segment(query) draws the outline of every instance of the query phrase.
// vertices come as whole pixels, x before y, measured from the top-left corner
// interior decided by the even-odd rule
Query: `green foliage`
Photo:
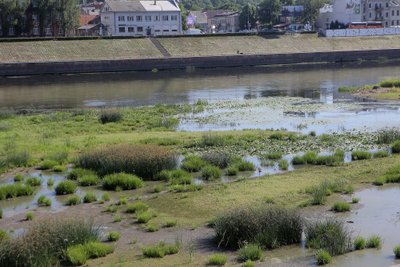
[[[289,164],[287,160],[285,159],[283,159],[279,161],[279,168],[282,170],[288,170]]]
[[[345,212],[350,211],[350,204],[347,202],[342,201],[334,203],[333,207],[332,205],[332,210],[336,212]]]
[[[33,187],[40,186],[41,184],[41,179],[37,177],[30,177],[25,180],[25,184],[26,184]]]
[[[29,152],[27,151],[9,151],[6,157],[6,164],[7,166],[16,167],[25,167],[29,165],[29,161],[31,160],[31,156]]]
[[[74,266],[80,266],[84,264],[85,264],[88,259],[88,256],[86,251],[84,247],[84,245],[80,244],[81,245],[76,245],[72,246],[67,249],[67,257],[69,262]]]
[[[180,248],[180,244],[176,243],[177,244],[167,244],[163,242],[161,242],[156,245],[144,247],[142,249],[143,256],[144,256],[148,258],[162,258],[167,255],[176,254],[179,252]]]
[[[47,185],[50,187],[54,185],[54,180],[51,176],[47,181]]]
[[[67,258],[70,263],[75,266],[79,266],[85,264],[88,259],[93,259],[103,257],[107,255],[112,253],[115,249],[111,246],[100,242],[94,241],[87,242],[89,243],[75,245],[68,247],[67,252]]]
[[[238,174],[239,173],[239,169],[237,165],[232,165],[227,168],[225,174],[226,172],[226,175],[230,176],[234,176]]]
[[[373,156],[372,155],[370,152],[366,151],[353,151],[351,155],[353,161],[354,160],[362,160],[369,159]]]
[[[201,170],[201,168],[205,166],[206,164],[202,159],[201,157],[194,155],[189,155],[191,156],[186,156],[184,160],[181,165],[181,168],[189,172],[197,172]]]
[[[269,205],[266,206],[237,208],[221,215],[216,218],[214,228],[217,241],[221,247],[237,248],[249,243],[254,243],[269,248],[273,248],[291,244],[295,244],[300,243],[303,224],[301,216],[295,211]]]
[[[304,11],[302,14],[301,21],[304,23],[309,23],[314,24],[317,19],[319,15],[319,10],[326,4],[330,2],[326,0],[298,0],[295,5],[301,5],[304,7]]]
[[[351,193],[354,189],[348,184],[346,180],[342,179],[338,179],[334,181],[325,180],[323,181],[318,185],[306,189],[306,192],[312,195],[312,199],[310,204],[315,205],[321,205],[325,204],[328,195],[329,196],[332,192],[339,193]]]
[[[78,177],[78,182],[80,186],[89,186],[98,185],[100,182],[100,180],[97,175],[93,174],[91,175],[85,175],[79,178]]]
[[[121,196],[119,199],[119,201],[115,204],[120,205],[126,205],[127,203],[127,197],[125,197]]]
[[[102,200],[106,202],[106,201],[110,201],[111,198],[109,193],[105,192],[105,194],[104,192],[101,198]]]
[[[96,175],[94,171],[85,169],[78,168],[74,168],[67,176],[67,179],[72,180],[76,180],[81,177],[88,176]]]
[[[215,266],[224,266],[226,264],[228,257],[226,255],[217,253],[210,256],[208,260],[208,265]]]
[[[2,242],[8,240],[10,240],[10,236],[8,235],[7,231],[6,231],[2,229],[0,231],[0,245],[1,243]]]
[[[37,201],[37,202],[39,206],[51,206],[52,202],[51,199],[46,198],[44,195],[40,195]]]
[[[385,184],[386,182],[386,178],[383,176],[376,178],[374,182],[372,183],[377,186],[381,186]]]
[[[239,23],[240,29],[247,29],[249,30],[255,28],[257,20],[257,10],[256,6],[251,4],[246,4],[242,9],[239,16]]]
[[[163,225],[164,228],[168,228],[175,227],[177,223],[177,220],[167,220]]]
[[[274,160],[278,160],[282,158],[282,153],[280,152],[273,152],[271,153],[263,154],[262,153],[261,158],[265,159]]]
[[[264,254],[262,248],[257,244],[250,244],[243,246],[239,251],[239,261],[244,262],[248,260],[255,261],[260,260],[263,258]]]
[[[255,169],[255,165],[251,162],[244,160],[240,158],[235,160],[234,165],[238,167],[239,171],[254,171]]]
[[[118,122],[122,120],[122,114],[119,110],[115,109],[105,109],[101,111],[99,117],[99,121],[103,124],[109,123],[112,122]]]
[[[366,242],[366,247],[369,248],[377,248],[377,249],[381,248],[382,242],[380,236],[376,235],[373,235],[369,237]]]
[[[119,240],[120,238],[120,233],[116,231],[112,231],[108,232],[107,236],[107,240],[110,242],[114,242]]]
[[[222,172],[218,167],[210,165],[205,165],[201,170],[201,177],[206,180],[214,180],[218,179],[222,176]]]
[[[394,254],[396,258],[396,259],[400,259],[400,245],[397,245],[393,250]]]
[[[155,232],[159,230],[159,227],[157,225],[153,224],[148,224],[145,229],[147,232]]]
[[[355,204],[359,203],[360,199],[356,197],[353,197],[352,199],[352,203]]]
[[[394,142],[391,147],[392,149],[392,153],[400,153],[400,140],[398,140]]]
[[[56,161],[50,160],[45,160],[40,164],[39,169],[42,170],[46,170],[53,169],[53,167],[55,167],[58,163]]]
[[[17,184],[9,184],[0,186],[0,200],[1,200],[18,197],[23,196],[28,196],[33,194],[33,190],[31,186],[19,183],[15,183]]]
[[[351,250],[352,245],[350,232],[347,230],[342,222],[338,220],[330,218],[326,220],[308,224],[305,229],[306,241],[306,246],[315,249],[324,249],[329,252],[329,254],[333,256],[343,254]]]
[[[75,205],[76,205],[80,204],[81,200],[79,196],[75,195],[71,195],[73,196],[69,196],[67,200],[66,205],[70,206]]]
[[[75,193],[77,189],[77,185],[72,181],[68,180],[64,181],[63,181],[58,184],[55,189],[56,195],[60,195],[71,194]]]
[[[255,267],[255,262],[251,261],[252,260],[247,260],[247,261],[243,263],[243,267]]]
[[[400,140],[400,130],[396,129],[385,129],[380,131],[379,131],[377,135],[377,144],[390,144],[398,140]]]
[[[117,173],[115,174],[111,174],[104,177],[103,182],[103,188],[107,190],[116,190],[119,188],[123,190],[130,190],[139,188],[143,186],[144,184],[142,180],[138,177],[134,175],[125,173]]]
[[[382,87],[400,87],[400,80],[396,79],[393,79],[389,80],[385,80],[380,82],[379,85]]]
[[[359,91],[359,87],[353,86],[341,86],[343,87],[339,87],[338,90],[339,93],[353,93],[357,91],[358,89]]]
[[[128,213],[133,213],[146,211],[150,208],[149,207],[146,203],[138,201],[138,202],[133,203],[128,205],[125,212]]]
[[[208,133],[203,135],[201,140],[200,141],[199,146],[202,147],[219,147],[227,145],[230,141],[231,136],[223,136],[217,135],[210,133]]]
[[[354,242],[354,246],[355,250],[361,250],[365,248],[366,246],[366,242],[365,238],[364,238],[360,236],[359,236],[355,238]]]
[[[332,257],[329,253],[329,252],[323,249],[321,249],[317,251],[316,256],[317,264],[320,265],[325,265],[331,262],[332,261]]]
[[[175,185],[171,187],[171,190],[175,192],[193,192],[198,191],[204,188],[202,187],[204,186],[196,184],[192,184],[190,185]]]
[[[263,0],[258,6],[258,17],[261,23],[262,23],[268,26],[268,27],[272,27],[272,25],[278,22],[278,18],[281,12],[282,6],[282,5],[279,0]]]
[[[389,156],[389,152],[385,150],[381,151],[378,151],[373,154],[373,157],[376,158],[382,158],[387,157]]]
[[[176,154],[167,148],[153,145],[135,145],[119,144],[117,145],[111,145],[93,150],[93,151],[82,154],[78,160],[78,165],[81,167],[94,170],[101,176],[111,174],[123,172],[128,173],[133,173],[145,179],[150,180],[155,178],[157,173],[163,170],[176,168]]]
[[[83,202],[86,203],[90,203],[95,202],[97,201],[97,197],[95,193],[89,192],[88,193],[87,192],[83,198]]]
[[[227,167],[232,161],[233,159],[231,155],[224,152],[215,151],[211,152],[208,152],[203,154],[201,158],[202,158],[202,160],[209,164],[216,166],[222,169]]]
[[[24,176],[20,173],[17,173],[14,178],[14,182],[20,182],[24,180]]]
[[[180,184],[191,184],[192,182],[192,178],[191,174],[183,170],[179,169],[177,170],[164,170],[160,172],[157,176],[157,179],[162,180],[168,181],[169,183],[173,185]]]
[[[26,213],[26,220],[28,221],[32,221],[34,217],[33,212],[30,211]]]
[[[293,165],[302,165],[306,163],[304,157],[300,156],[294,156],[292,162]]]
[[[137,221],[139,224],[148,223],[151,219],[155,217],[155,216],[154,212],[150,211],[141,211],[143,212],[138,212],[137,215]]]

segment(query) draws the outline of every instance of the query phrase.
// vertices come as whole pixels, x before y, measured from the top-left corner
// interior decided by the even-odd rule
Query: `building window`
[[[121,33],[125,33],[125,27],[119,27],[119,32]]]
[[[387,18],[389,15],[387,11],[385,15],[386,15]]]
[[[172,32],[177,32],[177,30],[175,29],[173,29]]]
[[[136,16],[136,21],[142,21],[142,16]]]
[[[399,25],[399,21],[398,19],[396,24]]]
[[[134,21],[134,16],[127,16],[127,21]]]
[[[118,16],[118,21],[125,21],[125,16]]]
[[[134,31],[134,27],[128,27],[128,31],[129,33],[133,33]]]
[[[385,24],[386,28],[388,26],[388,22],[386,20]]]
[[[150,20],[151,22],[151,16],[145,16],[145,21],[149,22]]]
[[[143,32],[143,27],[137,27],[137,32]]]
[[[168,29],[164,29],[163,32],[169,32],[169,30]]]
[[[171,15],[171,21],[177,21],[178,20],[178,16],[176,15]]]
[[[394,20],[392,20],[391,23],[392,26],[394,26]]]
[[[392,16],[394,16],[394,10],[392,10]]]
[[[167,15],[163,15],[162,18],[163,21],[168,21],[169,20],[169,16]]]
[[[389,6],[388,2],[386,2],[386,8],[390,7]]]
[[[369,18],[372,18],[372,15],[370,11],[369,16]]]
[[[160,21],[160,16],[156,15],[155,17],[155,21]]]
[[[399,10],[398,9],[396,14],[397,14],[398,17],[400,14]]]

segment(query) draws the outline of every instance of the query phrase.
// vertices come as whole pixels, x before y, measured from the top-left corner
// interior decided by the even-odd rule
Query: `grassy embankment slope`
[[[248,36],[224,36],[172,38],[159,38],[160,42],[173,57],[211,56],[230,55],[237,55],[237,51],[245,54],[269,54],[286,53],[340,51],[386,49],[400,48],[400,36],[389,36],[350,38],[319,38],[315,35],[287,35],[274,37]],[[159,58],[163,56],[149,39],[134,39],[97,40],[57,41],[13,42],[0,42],[0,63],[29,62],[69,61],[120,59]]]

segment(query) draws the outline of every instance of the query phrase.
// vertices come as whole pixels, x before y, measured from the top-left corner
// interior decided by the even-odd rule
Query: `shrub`
[[[353,161],[354,160],[362,160],[369,159],[373,156],[372,155],[370,152],[366,151],[353,151],[351,155]]]
[[[355,250],[361,250],[365,248],[366,246],[366,242],[365,238],[364,238],[360,236],[359,236],[355,238],[354,242],[354,246]]]
[[[70,206],[75,205],[76,205],[80,204],[81,200],[79,196],[75,195],[71,195],[73,196],[69,196],[67,200],[66,205]]]
[[[191,174],[183,170],[179,170],[181,169],[177,170],[164,170],[160,172],[157,176],[158,179],[160,180],[164,180],[169,182],[172,184],[191,184],[192,182],[192,178]]]
[[[255,262],[251,261],[252,260],[247,260],[247,261],[243,263],[243,267],[255,267]]]
[[[288,170],[289,165],[287,160],[283,159],[279,161],[279,168],[282,170]]]
[[[108,232],[107,236],[107,240],[110,242],[114,242],[119,240],[120,238],[120,233],[116,231],[112,231]]]
[[[235,160],[234,165],[236,165],[238,167],[239,171],[254,171],[255,169],[255,165],[251,162],[244,160],[240,158],[240,159]]]
[[[157,185],[153,187],[152,192],[153,193],[159,193],[163,190],[163,186],[161,185]]]
[[[113,213],[117,212],[118,208],[118,207],[114,205],[110,205],[106,207],[105,212],[108,212]]]
[[[224,266],[226,264],[227,260],[228,259],[226,255],[222,254],[214,254],[210,256],[208,260],[208,265],[217,266]]]
[[[38,198],[37,202],[39,206],[51,206],[52,202],[51,199],[46,198],[44,195],[42,195]]]
[[[268,248],[273,248],[291,244],[295,244],[300,242],[302,233],[303,221],[299,214],[295,211],[269,205],[268,206],[246,207],[238,208],[216,217],[214,231],[215,229],[216,239],[222,247],[237,248],[248,243],[255,243]]]
[[[14,178],[15,183],[16,182],[20,182],[24,180],[24,176],[20,173],[17,173]]]
[[[388,79],[390,80],[385,80],[380,82],[379,85],[382,87],[399,87],[400,85],[400,80],[392,79]]]
[[[400,259],[400,245],[397,245],[393,250],[394,254],[396,258],[396,259]]]
[[[131,173],[148,180],[154,179],[157,173],[166,169],[174,169],[177,163],[176,156],[172,151],[164,147],[153,145],[131,145],[122,144],[118,145],[111,145],[88,152],[81,155],[78,160],[78,165],[81,167],[94,170],[101,176],[120,172]]]
[[[377,186],[381,186],[386,183],[386,178],[383,176],[376,178],[374,182],[372,183]]]
[[[394,142],[391,147],[392,151],[392,153],[400,153],[400,140],[398,140]]]
[[[332,205],[332,210],[336,212],[345,212],[350,211],[350,204],[346,202],[342,201],[334,203],[333,207]]]
[[[142,252],[145,257],[150,258],[162,258],[166,255],[176,254],[179,252],[180,248],[180,244],[177,243],[173,245],[174,244],[167,244],[163,242],[161,242],[156,245],[142,248]]]
[[[80,186],[89,186],[98,185],[100,181],[97,175],[85,175],[79,178],[78,177],[78,182]]]
[[[214,180],[218,179],[222,176],[222,172],[218,167],[210,165],[207,165],[203,167],[201,171],[201,177],[206,180]]]
[[[325,204],[328,195],[329,196],[332,192],[339,193],[348,193],[352,192],[353,188],[348,184],[346,180],[342,179],[338,179],[334,181],[323,180],[319,185],[311,187],[306,189],[306,192],[311,194],[312,196],[311,204],[314,205],[321,205]]]
[[[149,222],[155,215],[153,212],[149,211],[142,211],[144,212],[139,212],[137,215],[137,222],[141,224]]]
[[[352,203],[355,204],[359,203],[360,199],[356,197],[353,197],[352,199]]]
[[[111,174],[104,177],[103,182],[103,188],[107,190],[115,190],[119,187],[123,190],[129,190],[136,189],[142,187],[144,183],[143,182],[140,178],[136,176],[131,174],[122,173],[119,173],[115,174]]]
[[[67,176],[67,179],[72,180],[76,180],[81,177],[86,176],[96,175],[96,173],[94,171],[85,169],[78,168],[74,168]]]
[[[328,219],[326,220],[308,224],[305,229],[306,241],[306,246],[311,248],[318,249],[323,249],[329,252],[329,254],[333,256],[343,254],[351,250],[352,244],[351,239],[351,235],[348,231],[344,226],[343,222],[333,219]]]
[[[227,167],[232,161],[232,157],[230,154],[223,152],[209,152],[202,155],[201,159],[209,164],[216,166],[222,169]]]
[[[36,186],[40,186],[41,184],[41,179],[36,177],[30,177],[25,180],[25,184],[27,184],[27,185],[35,187]]]
[[[303,157],[301,156],[295,156],[294,158],[293,156],[292,163],[294,165],[302,165],[306,163]]]
[[[121,196],[116,204],[119,205],[126,205],[127,203],[127,199],[128,198],[124,197]]]
[[[73,182],[69,180],[68,180],[60,182],[60,183],[56,186],[55,191],[57,195],[74,194],[77,189],[77,185]]]
[[[104,109],[106,110],[102,110],[99,116],[99,119],[102,124],[104,124],[112,122],[120,122],[118,121],[122,120],[122,114],[119,110],[113,109]]]
[[[189,172],[197,172],[201,170],[206,164],[200,157],[195,155],[185,157],[180,167],[184,170],[188,171]]]
[[[95,241],[92,241],[87,243],[75,245],[68,247],[67,252],[67,258],[70,263],[75,266],[79,266],[85,264],[88,259],[92,259],[106,256],[114,251],[113,247],[106,244]]]
[[[149,206],[145,203],[139,201],[132,204],[129,204],[126,210],[126,213],[133,213],[147,211],[149,208]]]
[[[88,192],[88,194],[87,192],[83,198],[83,202],[85,203],[89,203],[96,202],[97,200],[97,198],[95,194],[91,192]]]
[[[324,250],[325,249],[321,249],[317,251],[316,256],[317,264],[320,265],[325,265],[331,262],[332,260],[332,258],[328,251]]]
[[[383,151],[378,151],[373,154],[373,157],[376,158],[382,158],[387,157],[389,156],[389,152],[385,150],[381,150]]]
[[[244,262],[248,260],[254,261],[261,260],[263,257],[263,251],[261,247],[259,245],[255,244],[248,244],[240,249],[239,252],[239,261]]]
[[[226,175],[230,176],[234,176],[238,174],[239,173],[239,169],[238,166],[234,165],[229,166],[226,170]]]
[[[313,151],[310,151],[306,152],[303,156],[304,162],[307,164],[315,164],[317,159],[317,153]]]
[[[0,186],[0,200],[23,196],[28,196],[33,194],[33,190],[31,186],[19,183],[15,183],[17,184],[9,184]]]
[[[58,164],[56,163],[58,162],[51,160],[45,160],[40,164],[39,169],[42,170],[47,170],[51,169]]]
[[[32,221],[34,216],[33,217],[33,212],[30,211],[26,213],[26,220],[28,221]]]
[[[367,248],[379,248],[377,249],[381,248],[381,244],[382,242],[380,236],[376,235],[374,235],[370,236],[367,240],[366,245]]]

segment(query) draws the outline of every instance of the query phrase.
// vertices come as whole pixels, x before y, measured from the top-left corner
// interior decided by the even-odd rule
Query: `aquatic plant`
[[[78,178],[78,184],[81,186],[89,186],[98,185],[100,182],[100,180],[97,175],[93,174],[89,175],[84,175]]]
[[[14,177],[14,182],[20,182],[24,180],[24,176],[20,173],[17,173]]]
[[[107,240],[110,242],[114,242],[119,240],[120,238],[120,233],[116,231],[111,231],[107,233]]]
[[[56,161],[50,160],[45,160],[39,165],[38,169],[43,170],[47,170],[51,169],[57,165],[58,163]]]
[[[39,206],[51,206],[52,202],[51,199],[46,198],[46,196],[42,195],[38,198],[37,202]]]
[[[382,87],[389,87],[387,88],[395,87],[399,87],[400,85],[400,80],[396,79],[389,79],[387,80],[382,81],[378,84]]]
[[[238,174],[239,173],[239,169],[238,166],[234,165],[229,166],[226,170],[225,173],[225,174],[229,176],[234,176]]]
[[[26,184],[33,187],[40,186],[41,184],[41,179],[37,177],[29,177],[25,180],[25,184]]]
[[[90,203],[95,202],[97,201],[97,197],[95,193],[91,192],[89,192],[85,194],[83,198],[83,203]]]
[[[218,216],[215,220],[215,226],[214,228],[218,244],[223,247],[238,248],[249,243],[254,243],[269,248],[273,248],[291,244],[299,243],[301,239],[303,220],[296,211],[268,205],[269,206],[245,207],[237,208]]]
[[[272,152],[270,153],[263,154],[260,156],[262,159],[277,160],[278,160],[282,158],[282,153],[280,152]]]
[[[353,197],[352,199],[352,203],[355,204],[359,203],[360,199],[356,197]]]
[[[189,172],[197,172],[201,170],[201,168],[205,166],[206,164],[206,163],[201,157],[194,155],[188,155],[190,156],[186,156],[181,165],[181,168]]]
[[[220,178],[222,174],[222,172],[218,167],[210,165],[205,165],[201,170],[201,177],[206,180],[215,180]]]
[[[117,145],[111,145],[96,149],[92,151],[82,154],[78,159],[78,166],[96,171],[100,176],[123,172],[132,174],[132,173],[146,180],[153,180],[160,171],[171,169],[175,169],[177,162],[176,154],[171,150],[167,148],[153,145],[135,145],[119,144]]]
[[[182,192],[193,192],[198,191],[204,188],[202,187],[204,186],[197,184],[192,184],[188,185],[175,185],[171,186],[171,191],[179,193]]]
[[[366,242],[366,247],[369,248],[377,248],[377,249],[381,248],[382,241],[380,236],[376,235],[373,235],[369,237]]]
[[[289,164],[287,160],[285,159],[283,159],[279,161],[279,168],[282,170],[288,170]]]
[[[212,151],[210,152],[203,153],[201,157],[203,161],[207,162],[207,163],[218,167],[222,169],[226,168],[233,160],[233,156],[225,152],[217,151]]]
[[[334,203],[333,207],[332,205],[332,210],[336,212],[345,212],[350,211],[350,204],[347,202],[342,201]]]
[[[66,180],[61,182],[56,186],[55,191],[57,195],[73,194],[77,190],[77,186],[74,182],[69,180]]]
[[[97,174],[94,171],[86,169],[78,168],[74,168],[69,174],[68,172],[67,179],[72,180],[77,180],[79,178],[86,176],[92,176]]]
[[[306,246],[310,248],[317,249],[324,249],[329,252],[329,254],[333,256],[343,254],[351,250],[352,247],[351,236],[350,232],[346,229],[342,221],[333,218],[329,218],[329,219],[312,223],[307,224],[305,230],[306,242]]]
[[[71,195],[73,196],[69,196],[66,203],[67,206],[77,205],[80,204],[81,200],[79,196],[75,195]]]
[[[171,184],[173,185],[178,184],[191,184],[192,182],[192,178],[191,174],[183,170],[179,169],[177,170],[164,170],[157,174],[157,180],[163,180],[167,181]]]
[[[394,254],[396,258],[396,259],[400,259],[400,245],[397,245],[393,250]]]
[[[0,200],[23,196],[28,196],[33,194],[33,190],[31,186],[19,183],[15,183],[17,184],[9,184],[0,186]]]
[[[28,221],[32,221],[34,217],[33,212],[32,211],[28,211],[26,214],[26,220]]]
[[[261,260],[264,256],[263,249],[257,244],[248,244],[240,248],[238,257],[239,261],[244,262],[248,260],[254,261]]]
[[[111,198],[109,193],[107,192],[103,193],[103,194],[101,198],[102,200],[106,202],[106,201],[110,201]]]
[[[226,264],[228,257],[226,255],[218,253],[211,255],[208,259],[207,265],[208,264],[210,266],[224,266]]]
[[[107,190],[116,190],[119,188],[123,190],[130,190],[139,188],[143,186],[144,184],[142,180],[138,177],[134,175],[125,173],[118,173],[114,174],[106,175],[103,180],[103,188]]]
[[[378,151],[374,153],[373,152],[373,157],[376,158],[382,158],[387,157],[389,156],[389,152],[385,150],[381,150],[383,151]]]
[[[316,252],[316,260],[318,265],[325,265],[331,262],[332,261],[332,257],[329,253],[329,252],[323,249],[321,249]]]
[[[370,152],[366,151],[353,151],[351,155],[352,159],[352,160],[356,161],[354,160],[364,160],[369,159],[373,156],[372,155]]]
[[[361,250],[365,248],[366,246],[366,242],[365,238],[364,238],[360,236],[359,236],[355,238],[354,242],[354,246],[355,250]]]
[[[400,153],[400,140],[395,141],[391,146],[392,152],[393,153]]]

